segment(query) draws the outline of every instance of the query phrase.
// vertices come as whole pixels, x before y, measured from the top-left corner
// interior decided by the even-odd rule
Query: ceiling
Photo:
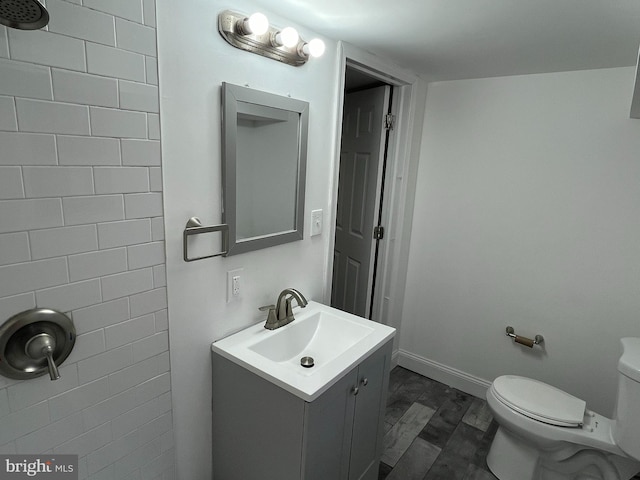
[[[372,53],[385,57],[431,81],[604,68],[636,65],[640,40],[640,0],[328,0],[257,0],[268,10],[333,39],[343,40]]]

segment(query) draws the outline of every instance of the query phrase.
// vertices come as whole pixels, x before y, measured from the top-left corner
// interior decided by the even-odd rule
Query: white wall
[[[0,26],[0,324],[18,312],[38,306],[58,309],[72,315],[78,333],[75,349],[60,369],[61,379],[53,382],[46,376],[22,382],[0,377],[0,453],[58,453],[79,454],[79,479],[173,478],[173,448],[164,255],[154,0],[89,0],[79,1],[47,0],[51,20],[47,30],[24,32]]]
[[[294,286],[310,299],[323,300],[328,253],[328,225],[323,236],[309,238],[310,210],[319,208],[329,213],[335,141],[338,90],[337,43],[325,39],[328,49],[322,58],[312,60],[303,67],[294,67],[230,47],[217,32],[217,13],[228,8],[248,14],[256,9],[251,1],[240,1],[230,4],[208,0],[166,0],[158,3],[158,35],[167,247],[167,262],[173,396],[178,474],[182,480],[211,478],[211,390],[210,343],[228,334],[265,319],[258,306],[275,302],[278,293],[285,287]],[[304,240],[241,255],[186,263],[182,260],[182,232],[188,219],[198,215],[205,225],[221,223],[221,160],[220,85],[224,81],[308,101],[310,109]],[[243,267],[241,300],[231,304],[226,304],[226,271]],[[274,24],[283,27],[292,22],[266,13]],[[316,35],[300,27],[301,37],[309,40]],[[211,254],[216,247],[214,239],[202,238],[200,243],[211,244]],[[265,189],[278,187],[264,184]]]
[[[501,374],[512,373],[538,378],[585,399],[591,408],[611,416],[616,392],[616,363],[620,352],[619,337],[640,335],[640,271],[637,264],[640,257],[640,121],[628,119],[634,76],[634,68],[615,69],[444,82],[429,85],[417,189],[401,343],[403,361],[453,380],[481,384]],[[523,336],[545,335],[544,351],[528,350],[512,343],[503,333],[508,324]]]

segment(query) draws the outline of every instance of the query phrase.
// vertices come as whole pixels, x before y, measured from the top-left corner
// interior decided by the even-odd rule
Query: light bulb
[[[322,56],[325,51],[325,45],[322,40],[318,38],[314,38],[305,46],[309,48],[307,53],[313,57],[318,57]]]
[[[244,19],[240,22],[238,22],[240,26],[241,33],[248,35],[250,34],[261,35],[267,32],[269,28],[269,23],[267,17],[263,14],[259,12],[255,12],[249,17]]]
[[[299,35],[297,31],[292,27],[287,27],[275,34],[275,43],[279,46],[284,46],[290,48],[296,46],[299,40]]]
[[[263,14],[259,12],[255,12],[249,17],[248,24],[253,34],[260,35],[266,33],[269,27],[269,23],[267,17]]]

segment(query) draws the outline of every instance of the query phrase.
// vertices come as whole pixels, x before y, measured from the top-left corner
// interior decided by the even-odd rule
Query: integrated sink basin
[[[349,370],[360,362],[378,347],[395,335],[395,329],[315,302],[310,301],[306,307],[294,309],[295,321],[275,330],[266,330],[262,322],[212,344],[212,351],[245,368],[307,401],[312,401],[337,381]]]
[[[348,320],[325,311],[318,311],[304,317],[299,314],[305,311],[301,309],[297,314],[301,317],[287,328],[278,329],[273,334],[248,347],[253,351],[274,362],[291,363],[295,368],[301,355],[310,356],[316,360],[315,364],[319,366],[343,353],[349,348],[373,332],[373,327]],[[315,371],[308,371],[309,375]]]

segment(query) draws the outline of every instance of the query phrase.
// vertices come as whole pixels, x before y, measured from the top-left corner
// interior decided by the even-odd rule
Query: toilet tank
[[[618,446],[631,457],[640,460],[640,338],[622,338],[621,342],[623,347],[623,352],[618,363],[619,380],[618,385],[616,412],[615,418],[616,424],[614,431],[614,438]]]

